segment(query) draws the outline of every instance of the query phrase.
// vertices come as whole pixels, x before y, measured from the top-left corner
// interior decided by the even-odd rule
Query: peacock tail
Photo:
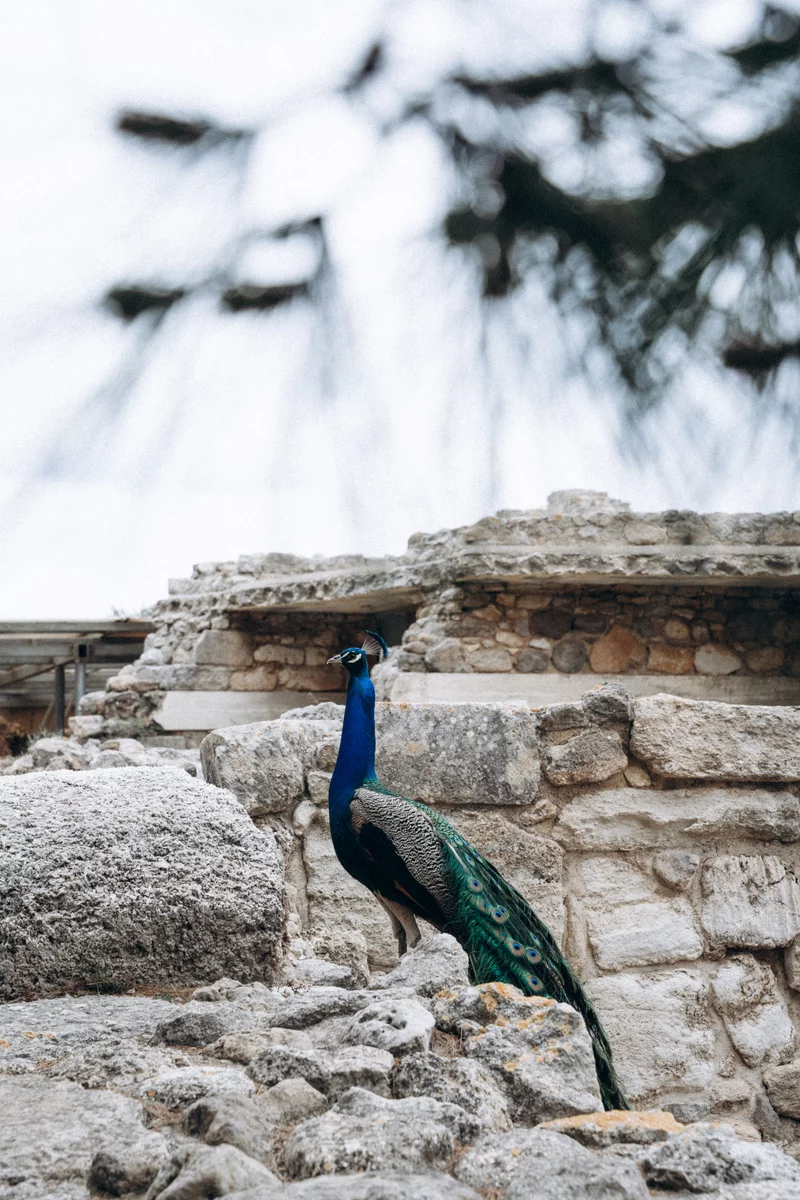
[[[521,895],[502,876],[499,871],[439,814],[418,802],[412,802],[424,809],[440,837],[446,855],[450,885],[456,898],[458,912],[459,940],[469,957],[471,977],[475,983],[498,981],[515,985],[526,995],[545,996],[568,1004],[581,1013],[591,1039],[602,1100],[606,1109],[626,1109],[630,1108],[614,1068],[611,1048],[598,1016],[577,978],[559,949],[551,932]]]

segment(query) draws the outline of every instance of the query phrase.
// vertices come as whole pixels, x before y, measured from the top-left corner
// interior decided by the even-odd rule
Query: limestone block
[[[691,647],[673,646],[655,643],[649,647],[647,665],[648,671],[654,674],[680,675],[692,672],[694,656]]]
[[[644,665],[646,656],[646,647],[644,642],[631,630],[615,625],[611,630],[593,645],[590,655],[591,670],[601,674],[614,674],[624,672],[629,669],[640,668]]]
[[[614,730],[591,729],[574,734],[567,742],[549,747],[545,758],[544,771],[549,781],[555,785],[562,786],[603,781],[627,767],[628,760],[620,735]]]
[[[377,770],[382,783],[401,794],[435,804],[484,805],[512,805],[532,803],[538,793],[539,775],[538,739],[535,715],[523,704],[451,704],[377,704],[376,708]]]
[[[560,945],[563,937],[565,921],[562,881],[563,852],[557,841],[522,829],[501,812],[457,810],[447,812],[447,818],[500,872],[506,880],[520,892],[550,929]]]
[[[800,931],[800,886],[776,856],[726,856],[712,858],[704,864],[701,879],[702,896],[701,923],[712,943],[741,948],[786,947]]]
[[[602,1109],[590,1040],[582,1019],[576,1011],[567,1005],[538,997],[525,997],[517,988],[503,984],[484,984],[443,992],[433,1000],[437,1027],[460,1037],[464,1054],[480,1062],[489,1071],[505,1094],[516,1122],[527,1124]]]
[[[206,736],[201,743],[200,754],[205,777],[208,782],[231,790],[251,817],[290,810],[303,796],[305,791],[306,770],[314,766],[317,752],[326,735],[334,735],[339,731],[336,722],[314,719],[280,719],[216,730]]]
[[[800,840],[800,800],[790,792],[735,788],[704,788],[663,790],[630,788],[604,790],[579,796],[564,805],[552,835],[570,851],[627,850],[648,847],[692,847],[715,838],[770,840],[789,842]]]
[[[766,1063],[778,1062],[789,1053],[795,1042],[795,1032],[784,1002],[777,989],[775,977],[769,966],[747,955],[739,955],[729,959],[719,968],[712,985],[715,1005],[722,1017],[732,1042],[747,1066],[754,1067]]]
[[[640,1100],[668,1090],[701,1091],[707,1088],[715,1073],[714,1038],[703,980],[699,972],[689,969],[652,972],[649,976],[626,973],[591,980],[585,987],[589,997],[595,1005],[611,1042],[617,1067],[629,1099]]]
[[[3,901],[0,925],[0,994],[6,998],[61,992],[79,982],[85,987],[109,986],[122,990],[138,984],[194,985],[235,971],[243,979],[271,977],[280,966],[284,910],[283,864],[272,832],[255,828],[233,796],[176,770],[123,768],[114,771],[52,772],[0,779],[0,821],[3,826]]]
[[[200,634],[194,649],[194,662],[199,665],[215,665],[233,668],[243,668],[253,665],[253,636],[238,631],[228,630],[207,629]]]
[[[603,970],[616,971],[626,967],[663,964],[696,959],[703,954],[703,942],[695,927],[692,908],[687,899],[657,900],[626,905],[611,905],[601,910],[590,913],[588,920],[589,941],[598,965]]]
[[[254,1085],[244,1072],[235,1068],[203,1065],[170,1068],[153,1077],[145,1079],[137,1085],[136,1094],[142,1099],[150,1100],[172,1110],[184,1109],[202,1097],[212,1094],[246,1096],[254,1091]]]
[[[718,645],[706,644],[698,647],[694,655],[694,664],[698,673],[703,675],[720,676],[730,675],[740,669],[742,665],[741,659],[729,649]]]
[[[375,975],[370,984],[373,990],[410,989],[418,995],[430,997],[445,989],[468,984],[468,957],[455,938],[448,934],[435,933],[421,941],[417,947],[407,950],[393,970],[385,975]]]
[[[792,781],[800,779],[800,708],[726,704],[713,701],[696,701],[663,694],[635,700],[630,750],[652,771],[667,778],[706,779],[733,781]]]
[[[445,1170],[452,1159],[457,1145],[474,1141],[481,1130],[481,1121],[456,1105],[424,1097],[389,1100],[360,1088],[351,1088],[327,1114],[303,1122],[292,1131],[285,1148],[284,1160],[290,1177],[304,1179],[322,1174],[380,1170],[386,1168],[406,1169],[423,1168]]]
[[[699,855],[688,851],[676,850],[666,851],[656,855],[653,861],[653,871],[662,882],[675,890],[682,891],[688,891],[695,876],[700,860]]]
[[[678,1122],[670,1111],[653,1110],[644,1112],[615,1110],[608,1112],[580,1115],[544,1123],[538,1128],[552,1130],[570,1137],[587,1147],[595,1149],[604,1149],[622,1144],[647,1145],[664,1141],[669,1137],[682,1131],[684,1127]]]
[[[427,1008],[414,998],[387,999],[372,1003],[354,1015],[348,1024],[342,1036],[342,1045],[375,1047],[389,1052],[396,1057],[409,1053],[423,1052],[429,1049],[434,1020]]]
[[[270,1185],[279,1187],[277,1177],[260,1163],[234,1146],[224,1144],[212,1146],[181,1146],[176,1148],[167,1162],[161,1167],[148,1194],[163,1200],[186,1200],[190,1197],[222,1196]]]
[[[425,663],[429,670],[437,672],[462,673],[469,670],[466,659],[463,643],[460,639],[451,637],[444,639],[428,650],[425,655]]]
[[[476,672],[494,673],[510,671],[513,664],[511,656],[507,650],[498,647],[494,649],[477,649],[469,654],[469,670]]]
[[[800,1188],[800,1165],[777,1146],[743,1141],[728,1126],[696,1125],[663,1142],[647,1148],[639,1161],[648,1184],[684,1195],[697,1193],[749,1197],[767,1200],[788,1200]],[[721,1190],[724,1185],[757,1184],[764,1181],[764,1190],[739,1192],[739,1188]]]
[[[772,1068],[765,1072],[764,1081],[770,1100],[776,1112],[782,1116],[800,1120],[800,1059],[795,1059],[790,1063]]]
[[[596,1153],[554,1129],[517,1129],[509,1133],[487,1136],[460,1158],[455,1168],[456,1177],[481,1190],[482,1195],[502,1195],[507,1200],[574,1200],[592,1197],[620,1200],[648,1200],[649,1195],[644,1179],[635,1163],[622,1161],[617,1155]]]
[[[486,1128],[501,1132],[510,1129],[512,1124],[506,1100],[487,1070],[475,1060],[461,1057],[445,1058],[433,1053],[418,1053],[405,1056],[397,1065],[392,1080],[393,1094],[399,1098],[410,1096],[428,1095],[437,1100],[456,1104],[480,1119]]]
[[[800,937],[797,937],[791,945],[786,948],[784,956],[784,962],[787,982],[789,986],[795,990],[800,991]]]
[[[303,857],[307,878],[307,892],[312,933],[319,934],[340,930],[360,932],[366,938],[370,963],[373,967],[392,968],[397,962],[397,947],[386,912],[369,891],[346,872],[337,859],[327,826],[314,823],[303,837]]]

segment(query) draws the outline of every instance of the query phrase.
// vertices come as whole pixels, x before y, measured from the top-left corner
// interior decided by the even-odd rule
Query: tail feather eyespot
[[[541,980],[536,976],[532,974],[528,976],[528,984],[532,991],[536,994],[540,993],[544,990],[544,986]]]
[[[509,914],[507,909],[503,906],[497,906],[492,909],[491,914],[493,919],[496,923],[501,924],[507,921]]]
[[[475,893],[483,892],[483,885],[479,879],[475,877],[471,877],[468,881],[468,886],[471,891]]]
[[[533,947],[528,947],[526,950],[526,954],[529,961],[535,964],[541,962],[541,953]]]
[[[516,957],[522,957],[525,953],[525,948],[523,944],[509,937],[508,942],[508,947],[511,953]]]

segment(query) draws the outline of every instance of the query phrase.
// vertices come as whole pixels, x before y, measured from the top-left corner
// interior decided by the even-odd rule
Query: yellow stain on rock
[[[668,1136],[682,1132],[687,1127],[678,1122],[671,1112],[662,1110],[640,1111],[612,1110],[557,1119],[541,1124],[539,1128],[575,1135],[584,1130],[588,1136],[611,1135],[611,1140],[636,1141],[636,1133],[657,1135],[654,1140],[665,1140]]]

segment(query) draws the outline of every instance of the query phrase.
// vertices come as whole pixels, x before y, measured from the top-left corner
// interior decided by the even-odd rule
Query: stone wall
[[[614,1045],[628,1091],[637,1106],[666,1105],[681,1119],[696,1119],[707,1112],[754,1121],[765,1133],[795,1142],[800,1134],[795,1086],[800,1008],[800,736],[799,710],[745,707],[657,696],[633,702],[620,685],[592,689],[581,701],[534,712],[524,705],[378,705],[378,773],[385,784],[435,805],[500,868],[550,925],[595,1001]],[[342,708],[325,703],[270,722],[214,732],[200,747],[207,780],[231,789],[256,822],[274,828],[285,853],[293,935],[311,937],[333,931],[364,935],[374,965],[390,966],[395,952],[387,918],[375,901],[339,868],[327,827],[327,787],[337,751]]]
[[[513,585],[495,586],[468,584],[443,590],[418,608],[416,620],[404,634],[397,662],[400,671],[558,673],[635,674],[727,676],[731,674],[800,676],[800,597],[795,590],[731,588],[721,592],[709,589],[694,592],[665,585],[656,590],[630,587],[603,588],[517,589]]]

